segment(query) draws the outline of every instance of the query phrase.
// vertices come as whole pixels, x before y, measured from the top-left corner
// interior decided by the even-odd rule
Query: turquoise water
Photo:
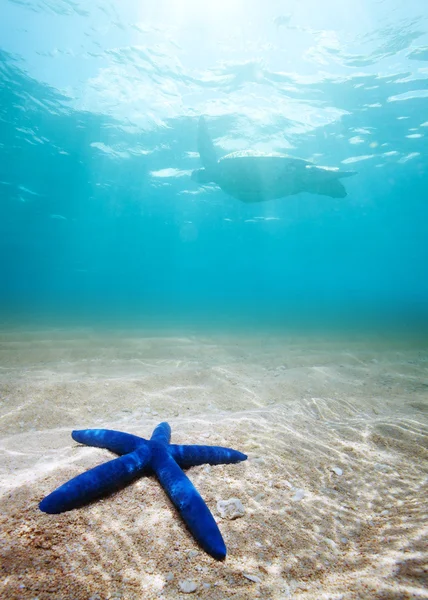
[[[187,324],[291,325],[379,324],[424,327],[428,321],[428,6],[425,0],[295,1],[198,1],[116,2],[68,0],[0,0],[0,297],[2,322]],[[348,197],[338,199],[306,193],[258,204],[246,204],[228,196],[216,186],[201,187],[189,178],[192,170],[201,166],[197,150],[197,122],[203,113],[220,154],[246,149],[282,152],[328,166],[357,170],[357,175],[344,181]]]

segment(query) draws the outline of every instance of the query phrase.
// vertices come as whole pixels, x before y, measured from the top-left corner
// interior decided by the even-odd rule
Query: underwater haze
[[[428,9],[427,0],[290,0],[142,1],[60,0],[0,0],[0,305],[2,323],[56,323],[170,325],[230,327],[347,325],[425,328],[428,323]],[[320,165],[358,172],[344,182],[348,195],[343,199],[305,193],[249,205],[224,193],[216,184],[200,185],[191,178],[192,171],[202,166],[197,147],[198,120],[203,114],[220,155],[242,150],[285,153]]]
[[[427,600],[428,363],[428,0],[0,0],[0,565],[0,597],[4,600],[176,600],[188,593],[209,600]]]

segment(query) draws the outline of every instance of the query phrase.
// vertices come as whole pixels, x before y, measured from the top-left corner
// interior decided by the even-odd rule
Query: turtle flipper
[[[357,174],[357,171],[353,171],[341,170],[339,169],[337,173],[337,177],[340,178],[346,178]]]

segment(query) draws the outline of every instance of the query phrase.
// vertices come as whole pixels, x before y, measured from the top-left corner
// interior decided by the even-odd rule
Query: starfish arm
[[[165,422],[161,422],[155,429],[151,437],[151,441],[155,441],[164,444],[169,444],[171,436],[171,429],[169,424]]]
[[[207,553],[220,561],[226,557],[226,547],[218,527],[209,509],[196,489],[174,460],[166,449],[161,446],[153,450],[151,465],[162,486],[182,517],[193,536]]]
[[[240,462],[247,459],[247,455],[233,449],[214,446],[192,445],[169,445],[168,450],[173,458],[182,469],[207,463],[212,465],[219,464],[227,464]]]
[[[56,514],[80,507],[100,497],[111,493],[121,488],[143,472],[150,461],[151,453],[149,447],[143,447],[133,452],[102,464],[79,475],[61,486],[42,500],[38,507],[45,513]]]
[[[127,454],[134,451],[141,445],[149,444],[145,439],[134,435],[112,430],[102,429],[87,429],[85,430],[74,430],[72,433],[72,437],[75,441],[90,446],[105,448],[119,455]]]

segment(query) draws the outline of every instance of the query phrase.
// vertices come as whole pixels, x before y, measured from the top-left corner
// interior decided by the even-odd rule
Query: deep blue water
[[[2,322],[147,323],[225,324],[328,324],[341,323],[425,326],[428,322],[428,7],[426,0],[363,0],[351,3],[335,0],[296,2],[155,2],[110,2],[70,0],[0,0],[0,305]],[[343,199],[303,194],[249,206],[224,194],[217,186],[202,188],[190,179],[191,170],[201,167],[196,146],[198,117],[204,114],[220,154],[246,148],[284,152],[319,164],[356,170],[359,174],[343,181],[349,194]]]

